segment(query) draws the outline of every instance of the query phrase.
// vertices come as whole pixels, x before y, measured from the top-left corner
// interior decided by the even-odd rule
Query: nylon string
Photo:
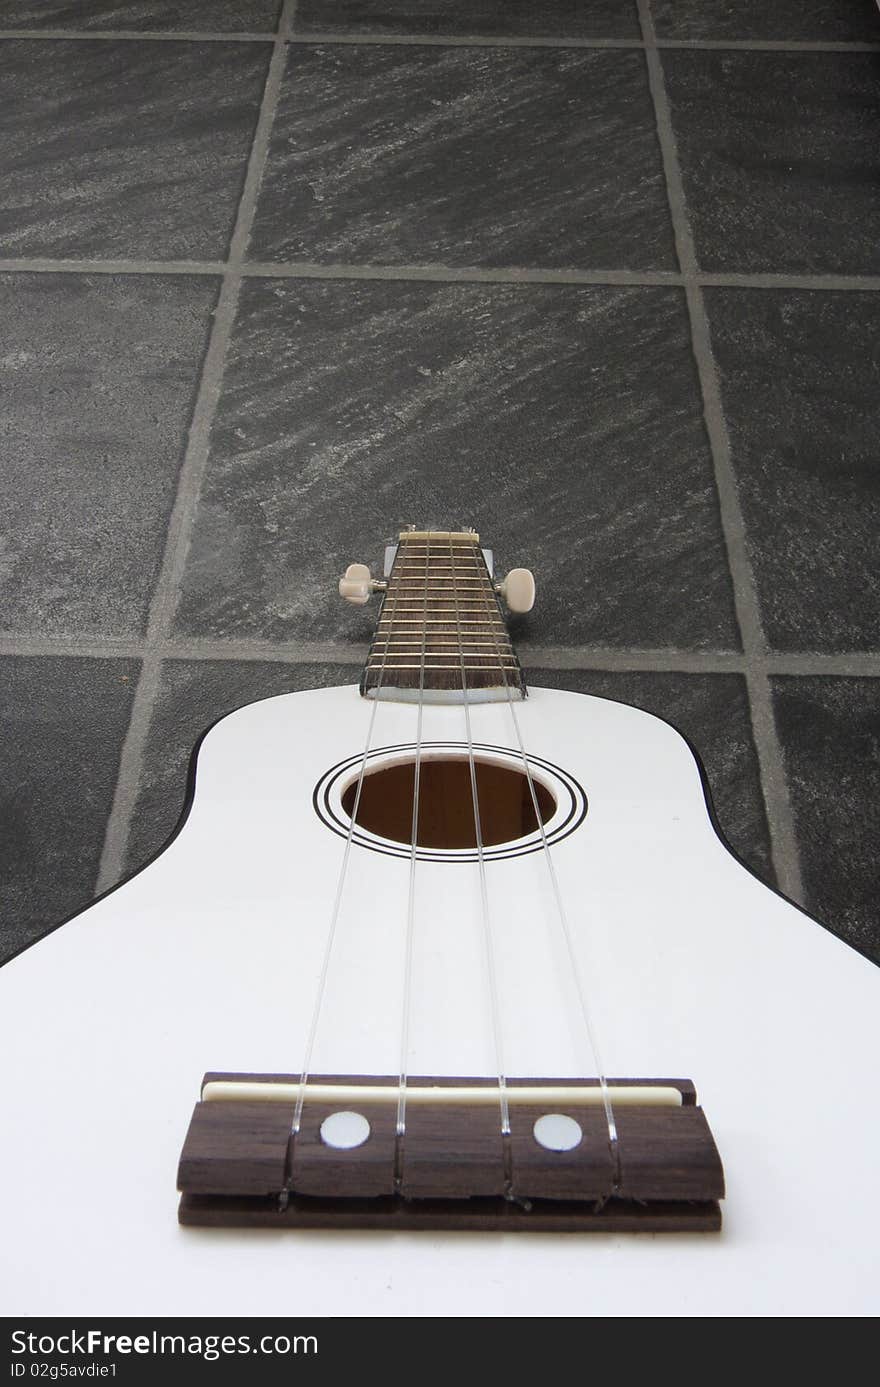
[[[607,1081],[596,1036],[582,971],[574,945],[571,929],[549,842],[547,837],[512,693],[496,628],[495,640],[505,691],[542,845],[542,856],[546,865],[558,916],[560,929],[572,975],[582,1023],[590,1052],[597,1070],[597,1074],[607,1126],[610,1152],[612,1157],[614,1190],[620,1185],[620,1167],[618,1134]],[[489,602],[488,594],[484,589],[484,603],[488,617],[494,615]]]
[[[406,1126],[407,1076],[411,1009],[413,948],[415,924],[416,875],[423,717],[430,560],[430,541],[425,542],[425,575],[423,599],[423,624],[421,648],[411,834],[404,969],[403,1005],[402,1013],[394,1176],[394,1189],[399,1190],[402,1184],[403,1168],[403,1148]]]
[[[386,639],[384,651],[373,699],[373,705],[369,721],[365,746],[360,765],[355,796],[341,862],[312,1016],[307,1040],[291,1131],[295,1138],[300,1129],[306,1089],[310,1075],[312,1060],[322,1006],[326,990],[329,968],[338,924],[354,834],[368,759],[372,746],[380,692],[384,678],[397,601],[396,591],[392,599],[389,617],[389,635]],[[378,617],[380,622],[385,609],[385,598]]]
[[[512,1183],[509,1106],[503,1054],[502,1030],[498,997],[494,942],[488,894],[485,862],[468,693],[455,571],[454,544],[449,542],[453,581],[452,585],[461,672],[461,681],[464,711],[480,885],[483,929],[493,1037],[497,1070],[506,1191],[509,1195]]]

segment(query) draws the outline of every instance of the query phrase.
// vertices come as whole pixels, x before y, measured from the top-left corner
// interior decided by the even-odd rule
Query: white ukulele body
[[[586,792],[566,826],[556,814],[547,831],[607,1075],[692,1077],[725,1162],[724,1230],[718,1235],[546,1235],[241,1232],[180,1228],[176,1222],[175,1170],[183,1134],[205,1070],[298,1072],[306,1045],[346,839],[329,824],[341,780],[327,772],[363,751],[373,704],[348,687],[270,698],[226,717],[200,746],[194,804],[181,832],[151,866],[0,970],[0,1050],[3,1056],[1,1301],[6,1314],[858,1315],[876,1313],[880,1209],[877,1198],[880,977],[873,966],[750,875],[723,846],[710,825],[698,768],[686,743],[670,726],[645,713],[598,698],[534,688],[516,710],[532,764],[572,809],[560,783]],[[310,1068],[316,1073],[398,1074],[410,854],[353,843]],[[416,866],[409,1073],[496,1075],[478,863],[419,859]],[[596,1073],[584,1043],[542,850],[491,857],[485,867],[507,1075]],[[472,739],[501,759],[517,747],[508,704],[472,706]],[[416,713],[412,705],[381,703],[375,718],[373,749],[412,746]],[[423,743],[462,746],[466,735],[461,705],[424,707]]]

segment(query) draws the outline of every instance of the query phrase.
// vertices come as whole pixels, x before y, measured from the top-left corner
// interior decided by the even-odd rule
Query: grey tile
[[[875,0],[794,0],[699,0],[651,0],[651,8],[658,36],[664,38],[707,40],[854,41],[872,42],[880,39],[880,24]]]
[[[0,660],[0,873],[3,901],[0,923],[0,962],[88,903],[92,895],[118,771],[120,749],[127,729],[137,669],[135,661],[6,657]]]
[[[776,884],[770,857],[770,843],[744,680],[739,675],[690,675],[673,673],[607,672],[526,668],[527,682],[532,685],[561,688],[611,699],[645,709],[672,724],[688,739],[702,763],[718,828],[728,845],[761,879]]]
[[[559,0],[543,4],[530,0],[298,0],[295,21],[295,33],[316,33],[446,35],[517,37],[640,37],[635,0],[592,0],[588,6],[581,0]]]
[[[0,42],[0,114],[4,135],[0,153],[0,254],[7,256],[170,258],[224,258],[243,184],[272,45],[268,44],[79,40],[9,40]]]
[[[361,667],[332,664],[309,664],[287,665],[280,663],[169,660],[163,664],[161,688],[152,718],[140,786],[128,845],[127,870],[132,872],[160,851],[177,827],[187,800],[193,750],[204,732],[227,713],[264,698],[297,690],[357,683],[360,677]]]
[[[38,0],[4,0],[0,16],[1,29],[67,29],[85,32],[97,30],[134,31],[269,32],[275,29],[280,9],[280,0],[126,0]]]
[[[643,56],[635,52],[476,47],[334,46],[296,45],[291,49],[250,246],[251,259],[396,264],[437,262],[453,266],[505,266],[675,268],[665,191]]]
[[[797,828],[809,909],[851,944],[880,962],[880,921],[877,910],[878,890],[877,844],[880,837],[880,681],[875,679],[779,677],[773,681],[777,721],[783,746]]]
[[[213,636],[364,640],[374,615],[338,601],[336,582],[342,564],[378,558],[382,539],[410,521],[436,526],[472,522],[497,550],[501,565],[530,564],[539,576],[539,603],[531,617],[516,622],[518,639],[550,642],[730,648],[738,643],[682,293],[677,290],[258,280],[246,282],[231,348],[177,626],[180,631]]]
[[[0,365],[0,427],[4,441],[0,501],[0,629],[46,635],[130,636],[141,631],[158,569],[218,285],[210,278],[81,276],[16,274],[0,276],[0,317],[4,323]]]
[[[772,647],[781,650],[845,651],[879,647],[877,537],[880,528],[880,474],[877,467],[877,440],[880,429],[878,298],[874,294],[727,290],[706,291],[713,343],[765,628]]]
[[[665,51],[662,56],[688,205],[694,227],[699,264],[708,271],[875,274],[880,272],[880,202],[877,197],[876,149],[880,131],[880,67],[875,54]]]

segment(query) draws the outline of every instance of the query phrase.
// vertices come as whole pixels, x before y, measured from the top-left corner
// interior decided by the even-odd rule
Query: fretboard
[[[406,532],[402,533],[361,684],[364,696],[392,699],[425,697],[426,701],[482,701],[525,696],[523,675],[507,631],[479,542],[479,536],[470,532]]]

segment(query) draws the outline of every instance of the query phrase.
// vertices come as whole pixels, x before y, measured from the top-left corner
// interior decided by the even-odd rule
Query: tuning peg
[[[495,585],[497,591],[503,598],[509,610],[513,613],[526,613],[532,609],[535,599],[535,580],[530,570],[523,568],[517,568],[510,571],[502,582]]]
[[[358,605],[364,605],[369,601],[373,592],[385,590],[387,583],[372,579],[368,566],[361,563],[355,563],[348,566],[343,577],[339,581],[338,589],[340,596],[346,600]]]

